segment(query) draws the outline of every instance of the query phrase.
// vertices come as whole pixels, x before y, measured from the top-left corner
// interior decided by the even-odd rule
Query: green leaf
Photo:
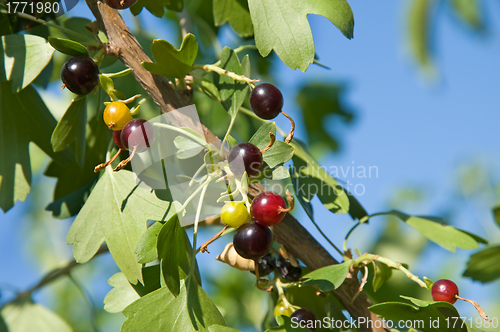
[[[455,253],[457,247],[463,249],[474,249],[479,246],[478,242],[474,237],[467,233],[451,226],[442,224],[443,220],[439,218],[429,217],[422,217],[412,216],[396,210],[394,210],[387,212],[379,213],[369,216],[371,217],[381,215],[390,215],[395,216],[409,225],[422,234],[422,235],[446,249]]]
[[[493,216],[498,226],[500,227],[500,206],[495,206],[497,207],[493,208]]]
[[[95,115],[90,118],[87,128],[87,136],[85,152],[84,167],[79,166],[72,157],[72,163],[61,163],[53,161],[48,165],[44,175],[57,178],[57,182],[54,191],[54,202],[50,203],[45,209],[51,211],[54,217],[63,219],[76,215],[80,210],[89,196],[92,189],[99,179],[99,174],[93,172],[95,166],[103,162],[106,157],[106,153],[111,137],[112,133],[102,122],[102,116]],[[88,111],[90,114],[94,111],[92,106],[88,106]],[[67,149],[62,152],[71,151]]]
[[[354,20],[352,11],[347,1],[343,0],[312,0],[308,1],[296,0],[249,0],[249,7],[255,33],[255,41],[260,54],[265,58],[273,49],[286,65],[295,70],[297,67],[304,72],[314,60],[315,52],[314,42],[310,26],[307,18],[307,14],[315,14],[323,16],[330,20],[349,39],[353,38]]]
[[[275,180],[281,180],[286,179],[290,177],[290,174],[287,168],[283,166],[279,166],[272,170],[272,179]]]
[[[115,90],[114,83],[112,79],[111,78],[101,74],[99,77],[100,86],[109,94],[114,92]]]
[[[152,42],[151,49],[156,63],[143,62],[142,66],[150,72],[172,78],[176,78],[183,79],[190,71],[198,52],[198,44],[194,35],[189,33],[185,37],[179,50],[167,41],[161,39],[157,39]]]
[[[220,26],[227,22],[232,26],[236,33],[242,37],[248,37],[253,35],[253,26],[249,11],[247,0],[214,0],[213,7],[215,26]]]
[[[293,157],[295,178],[296,182],[294,186],[297,196],[309,203],[316,194],[327,209],[334,213],[339,213],[347,214],[349,210],[349,199],[347,193],[335,179],[327,173],[325,169],[319,166],[315,159],[304,149],[303,144],[296,140],[292,140],[291,144],[295,149],[295,153]]]
[[[385,282],[391,278],[392,274],[392,269],[385,264],[382,263],[377,261],[374,261],[372,267],[373,265],[373,274],[374,274],[372,282],[372,286],[374,291],[376,292]]]
[[[197,155],[202,151],[203,151],[204,147],[197,142],[189,138],[182,136],[177,136],[174,140],[174,144],[178,150],[177,150],[176,154],[177,158],[182,159],[186,159],[191,158]]]
[[[58,152],[63,150],[71,144],[74,140],[75,144],[75,151],[76,159],[81,168],[83,166],[85,153],[86,143],[87,110],[85,97],[79,97],[74,99],[57,125],[52,134],[51,138],[51,142],[54,152]]]
[[[276,125],[274,122],[270,122],[261,126],[250,139],[249,142],[255,145],[261,150],[263,149],[269,144],[270,140],[269,133],[274,133],[272,134],[276,135]]]
[[[409,16],[409,42],[414,56],[424,70],[431,71],[433,68],[430,52],[430,41],[429,34],[432,16],[432,14],[438,1],[434,0],[414,0],[411,6]]]
[[[2,36],[2,51],[4,55],[3,59],[6,77],[8,80],[12,81],[12,93],[18,92],[26,87],[37,77],[50,61],[55,50],[44,38],[38,36],[25,34],[15,34],[11,35]]]
[[[137,263],[135,250],[142,235],[146,230],[146,220],[162,220],[169,210],[170,203],[157,198],[155,194],[149,190],[137,185],[134,174],[126,170],[118,172],[112,172],[111,168],[107,167],[85,204],[70,228],[67,239],[68,244],[73,244],[73,251],[76,262],[83,263],[89,261],[95,254],[103,242],[106,242],[115,262],[131,283],[136,284],[138,280],[142,283],[141,265]]]
[[[245,101],[249,90],[249,85],[241,81],[237,81],[225,75],[221,75],[216,79],[215,83],[219,90],[221,100],[224,107],[232,117],[234,116]],[[241,63],[236,53],[231,49],[226,47],[221,51],[220,68],[246,77],[250,77],[250,63],[248,55],[244,56]]]
[[[472,28],[477,30],[481,30],[484,28],[483,21],[481,14],[480,2],[477,0],[451,0],[454,9],[458,16],[467,24]]]
[[[115,313],[122,312],[126,307],[134,302],[140,298],[140,297],[129,282],[126,277],[123,273],[120,272],[113,275],[108,281],[109,285],[114,288],[108,293],[104,299],[104,310],[105,310],[111,313]]]
[[[178,216],[174,215],[164,224],[158,235],[157,244],[158,258],[161,259],[161,266],[163,277],[168,288],[176,298],[180,294],[181,279],[183,279],[189,274],[190,266],[190,253],[192,249],[189,240],[185,231],[181,226]]]
[[[3,318],[6,330],[0,329],[1,331],[10,332],[22,332],[26,331],[49,332],[57,331],[60,332],[72,332],[73,330],[62,318],[53,312],[42,306],[34,303],[29,299],[25,299],[9,303],[0,310],[0,328],[2,328],[1,322]]]
[[[176,331],[190,332],[199,331],[208,331],[209,326],[216,325],[226,325],[222,316],[212,301],[202,288],[195,282],[191,283],[188,291],[184,281],[181,283],[180,294],[175,298],[167,288],[161,288],[143,297],[126,308],[123,313],[127,318],[121,329],[122,332],[131,332],[144,331],[153,332]]]
[[[418,304],[416,306],[400,302],[390,302],[382,303],[369,307],[370,311],[381,316],[386,320],[401,321],[413,321],[414,327],[423,332],[463,332],[467,331],[466,325],[462,323],[460,316],[454,306],[446,302],[427,302],[408,298],[413,302]],[[456,320],[456,325],[454,329],[452,327]]]
[[[282,141],[276,141],[271,148],[263,153],[263,159],[269,166],[269,167],[273,168],[290,160],[293,156],[295,151],[294,147],[289,144]]]
[[[49,35],[48,40],[51,46],[60,52],[66,54],[73,56],[89,56],[88,50],[81,44],[77,42],[71,40],[59,38],[51,37]]]
[[[161,272],[160,265],[153,265],[151,266],[143,267],[142,272],[144,283],[143,285],[139,283],[132,286],[137,293],[142,297],[162,287],[161,280]]]
[[[66,18],[62,24],[67,29],[77,33],[80,35],[70,34],[64,30],[60,30],[66,35],[66,37],[74,41],[79,42],[94,42],[95,38],[92,32],[85,27],[90,24],[92,21],[86,18],[80,17],[73,17]]]
[[[158,258],[157,247],[156,249],[158,235],[164,224],[160,222],[156,222],[148,228],[139,241],[135,251],[137,255],[137,261],[142,264],[146,264]]]
[[[309,151],[317,150],[322,151],[332,151],[334,152],[339,150],[339,138],[333,135],[331,128],[339,122],[347,123],[351,123],[354,118],[353,112],[347,108],[341,100],[345,92],[344,87],[339,85],[326,82],[309,83],[302,87],[297,95],[296,99],[301,108],[303,121],[303,124],[307,130],[307,139]]]
[[[349,260],[342,263],[328,266],[315,270],[303,276],[304,279],[307,279],[303,284],[307,286],[317,285],[319,289],[323,292],[328,292],[337,289],[344,281],[346,279],[349,272],[349,266],[351,265],[352,261]]]
[[[143,8],[145,8],[152,14],[155,16],[160,18],[164,16],[165,12],[165,8],[163,3],[159,0],[138,0],[137,3],[130,7],[131,13],[136,16],[142,12]]]
[[[230,135],[228,133],[227,139],[226,139],[230,150],[235,147],[238,143],[236,139]]]
[[[31,171],[29,151],[29,143],[33,142],[52,158],[61,162],[66,162],[72,159],[71,155],[67,153],[54,154],[50,141],[50,137],[57,123],[34,88],[30,86],[15,95],[11,91],[11,82],[1,82],[0,87],[0,207],[5,213],[19,200],[24,201],[30,191],[31,177]]]
[[[219,325],[213,325],[208,328],[208,331],[211,332],[240,332],[240,330],[239,330],[225,326]]]
[[[463,275],[477,281],[484,283],[490,282],[496,280],[500,277],[500,245],[496,245],[482,250],[473,254],[467,263],[467,268]]]

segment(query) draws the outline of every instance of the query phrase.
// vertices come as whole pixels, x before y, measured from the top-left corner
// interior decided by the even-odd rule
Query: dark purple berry
[[[137,147],[136,152],[140,153],[145,151],[153,144],[155,136],[155,132],[152,124],[143,119],[134,119],[129,121],[121,131],[121,142],[125,148],[131,150],[135,147]]]
[[[123,150],[127,150],[126,149],[121,140],[121,130],[117,130],[119,131],[113,131],[113,139],[117,147]]]
[[[288,259],[286,259],[280,255],[278,258],[276,266],[277,270],[282,278],[288,281],[292,281],[292,282],[300,280],[302,275],[302,270],[300,267],[296,267],[292,265]]]
[[[246,224],[238,228],[233,237],[233,245],[235,250],[241,257],[249,259],[257,259],[268,253],[273,241],[273,235],[269,228],[255,223]]]
[[[315,331],[315,324],[316,318],[314,314],[310,311],[306,309],[302,308],[293,312],[290,316],[292,320],[292,322],[296,322],[300,324],[302,322],[301,326],[307,327],[308,328],[313,331]]]
[[[269,253],[257,260],[257,267],[259,272],[259,276],[266,276],[273,272],[276,267],[276,261],[274,257],[271,253]],[[253,275],[254,274],[256,272],[252,271]]]
[[[283,105],[283,97],[279,89],[273,85],[268,83],[260,84],[253,89],[250,95],[250,105],[255,114],[261,118],[269,120],[275,118],[281,112]]]
[[[91,58],[84,56],[71,57],[62,67],[61,72],[61,79],[66,87],[72,92],[79,95],[85,95],[91,92],[96,87],[99,82],[99,69],[96,63]]]
[[[258,174],[263,164],[263,156],[258,147],[250,143],[241,143],[233,147],[228,157],[229,166],[231,170],[238,178],[242,177],[245,171],[246,171],[249,178]]]

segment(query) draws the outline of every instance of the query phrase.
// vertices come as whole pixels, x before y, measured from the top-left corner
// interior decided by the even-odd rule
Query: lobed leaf
[[[307,18],[307,14],[315,14],[323,16],[329,20],[349,39],[353,38],[354,20],[352,11],[347,1],[343,0],[312,0],[308,1],[298,0],[248,0],[249,8],[254,28],[256,45],[261,55],[265,58],[273,49],[286,65],[295,70],[297,67],[304,72],[314,60],[315,52],[314,42],[310,26]]]
[[[215,305],[203,289],[196,282],[192,282],[187,288],[188,281],[181,281],[180,294],[176,297],[166,288],[161,288],[141,298],[127,307],[122,313],[127,317],[120,331],[127,332],[145,331],[152,332],[177,331],[189,332],[200,331],[209,331],[209,327],[215,325],[226,326],[225,321]]]
[[[152,42],[151,49],[156,63],[143,62],[142,66],[149,71],[153,73],[171,78],[176,78],[183,79],[190,71],[198,52],[198,44],[194,35],[190,33],[185,36],[185,37],[179,50],[167,41],[161,39],[157,39]]]
[[[249,11],[247,0],[214,0],[213,3],[214,20],[215,26],[220,26],[227,22],[231,25],[235,32],[242,37],[248,37],[253,35],[253,26]]]
[[[93,257],[103,242],[107,244],[111,254],[120,269],[131,283],[143,282],[141,271],[141,265],[137,262],[135,250],[141,237],[146,230],[146,220],[162,220],[172,213],[171,203],[158,199],[154,193],[147,189],[137,185],[134,174],[126,170],[122,170],[114,173],[108,166],[70,228],[67,238],[67,244],[73,244],[73,252],[76,262],[85,263]]]
[[[6,79],[12,82],[11,89],[13,94],[27,87],[42,71],[50,61],[55,50],[44,38],[38,36],[26,34],[13,34],[1,37],[1,45],[3,56],[3,65],[0,66],[0,72],[3,72],[0,79]]]

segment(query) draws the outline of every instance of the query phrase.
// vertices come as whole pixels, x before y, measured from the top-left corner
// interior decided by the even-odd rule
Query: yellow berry
[[[237,228],[244,224],[248,221],[249,215],[248,211],[246,207],[243,203],[227,202],[222,208],[220,217],[222,222],[227,225],[231,227]]]
[[[274,311],[274,316],[276,317],[279,315],[290,316],[293,312],[292,308],[286,308],[283,302],[284,301],[279,301],[276,305]]]
[[[113,102],[108,104],[104,111],[103,117],[106,124],[109,128],[115,131],[122,130],[127,123],[132,120],[132,116],[130,110],[127,105],[121,102]]]

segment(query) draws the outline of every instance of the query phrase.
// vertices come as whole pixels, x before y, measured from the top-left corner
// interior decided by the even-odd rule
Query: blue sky
[[[498,92],[500,40],[500,4],[491,2],[483,2],[488,19],[488,35],[480,36],[464,28],[446,8],[439,8],[439,17],[432,30],[438,79],[432,81],[426,80],[419,72],[408,52],[405,20],[409,1],[351,1],[356,21],[354,39],[348,40],[326,19],[316,16],[309,16],[320,61],[332,69],[327,70],[313,65],[306,73],[293,71],[278,61],[275,73],[277,84],[284,94],[286,107],[292,115],[297,114],[295,94],[304,82],[318,79],[343,83],[348,87],[344,102],[357,113],[357,122],[347,128],[330,122],[326,126],[342,134],[342,152],[321,159],[322,165],[346,168],[353,165],[378,167],[378,177],[369,179],[346,178],[365,187],[365,193],[359,199],[370,213],[384,211],[397,189],[409,186],[423,189],[426,195],[423,203],[411,207],[405,212],[426,215],[439,215],[448,204],[464,204],[452,222],[464,229],[475,232],[495,242],[500,239],[500,231],[493,226],[489,209],[494,203],[492,194],[484,201],[472,204],[456,195],[457,171],[460,165],[477,161],[492,170],[494,179],[499,180],[500,155],[499,150],[500,96]],[[36,281],[41,274],[37,267],[30,267],[29,250],[23,240],[23,230],[30,222],[24,213],[31,204],[19,203],[6,214],[0,214],[0,252],[9,252],[0,259],[1,266],[0,281],[24,288]],[[348,216],[333,216],[315,201],[316,219],[336,244],[341,244],[345,234],[352,224]],[[457,256],[452,256],[440,248],[432,247],[431,264],[419,264],[415,272],[438,279],[442,260],[454,259],[463,266],[469,253],[461,250]],[[493,288],[498,289],[498,282],[484,287],[460,278],[460,290],[473,294],[487,303],[494,303],[488,296]],[[363,251],[370,246],[373,231],[380,231],[383,221],[360,229],[359,237],[350,243]],[[102,299],[108,289],[105,277],[95,284],[96,303]],[[459,311],[468,315],[476,315],[469,305],[458,304]],[[298,217],[314,235],[318,235],[303,213]],[[143,20],[146,27],[156,27],[160,23],[153,17]],[[305,138],[304,129],[299,125],[296,132],[296,138]],[[160,38],[172,38],[167,30],[158,30]],[[461,268],[446,277],[459,278]],[[286,129],[289,123],[279,118],[278,124]],[[83,9],[77,8],[74,13],[89,14]],[[41,180],[47,187],[53,185],[50,180]],[[68,225],[69,221],[46,221]],[[72,253],[68,247],[61,259]],[[209,264],[202,264],[203,268],[211,269]]]

